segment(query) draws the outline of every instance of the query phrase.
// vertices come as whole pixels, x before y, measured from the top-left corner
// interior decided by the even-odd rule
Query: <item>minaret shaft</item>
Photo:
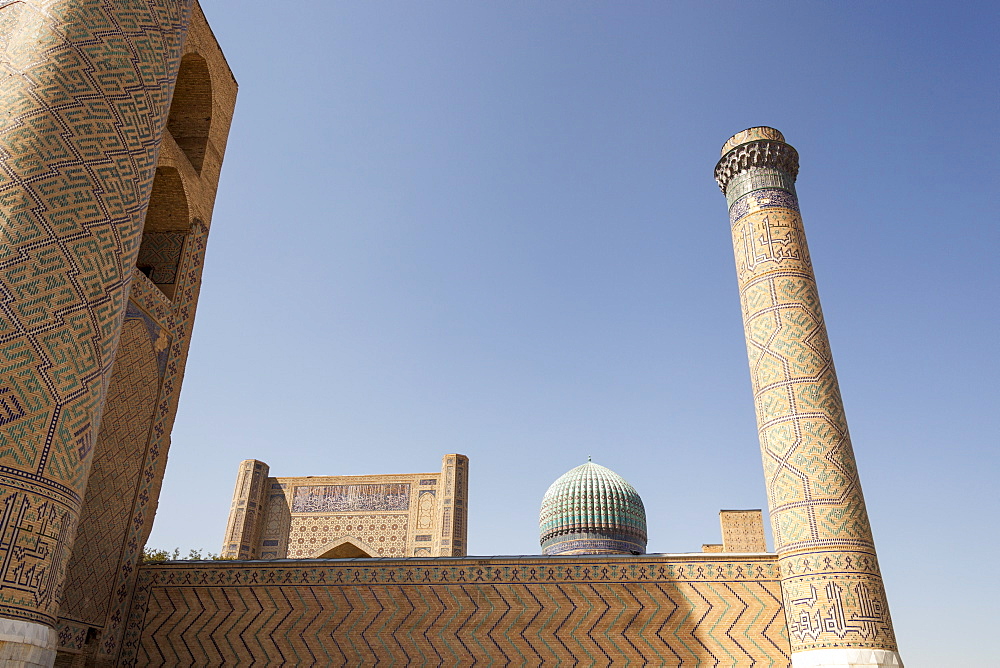
[[[3,338],[0,371],[0,635],[0,662],[5,666],[50,665],[55,659],[59,605],[101,422],[102,412],[123,322],[169,104],[193,0],[123,0],[108,3],[65,0],[26,0],[0,3],[0,97],[5,106],[0,125],[0,295]]]
[[[715,176],[728,200],[747,348],[773,533],[781,570],[785,611],[795,668],[810,666],[901,666],[879,569],[794,187],[798,166],[797,152],[773,128],[752,128],[732,137],[725,145]]]

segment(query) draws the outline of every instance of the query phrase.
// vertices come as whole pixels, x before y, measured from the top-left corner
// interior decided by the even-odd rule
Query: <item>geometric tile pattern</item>
[[[139,476],[146,449],[159,387],[159,367],[153,341],[143,319],[126,319],[107,395],[77,538],[74,544],[59,616],[103,627],[110,602],[120,552],[126,536],[139,483]]]
[[[466,502],[468,491],[468,458],[462,455],[446,455],[442,465],[442,488],[439,494],[438,525],[438,555],[460,556],[465,554],[466,528],[465,523],[467,512]]]
[[[353,515],[337,515],[330,516],[293,516],[290,534],[287,558],[307,558],[323,552],[323,548],[337,539],[348,537],[354,538],[361,542],[361,547],[373,557],[404,557],[405,553],[409,514]]]
[[[0,5],[0,94],[5,113],[0,121],[0,354],[0,560],[0,615],[55,625],[58,603],[99,426],[100,414],[116,350],[168,104],[190,10],[191,0],[133,0],[111,3],[62,0],[28,0]]]
[[[136,458],[141,471],[134,479],[133,491],[109,501],[100,478],[100,470],[119,467],[123,452],[101,445],[106,438],[104,424],[113,405],[107,404],[94,456],[79,528],[73,550],[56,628],[60,650],[82,650],[90,629],[104,626],[100,638],[99,652],[109,655],[117,651],[117,635],[121,632],[122,607],[127,605],[127,597],[135,578],[139,553],[134,547],[145,543],[152,517],[146,510],[155,499],[156,489],[163,471],[163,460],[169,440],[170,425],[179,392],[178,375],[178,355],[185,355],[190,328],[176,316],[177,303],[188,304],[195,294],[188,287],[189,280],[200,279],[200,273],[187,271],[179,295],[180,301],[173,305],[144,274],[135,269],[126,312],[126,326],[120,346],[128,346],[124,333],[138,322],[144,325],[155,354],[159,386],[152,402],[152,419],[147,424],[145,442],[133,441],[127,456]],[[81,581],[76,560],[91,561],[91,552],[106,558],[108,570],[108,585],[89,589]],[[123,540],[93,524],[94,519],[108,511],[109,505],[120,505],[120,510],[128,519]],[[84,596],[90,600],[90,605],[109,609],[104,620],[77,621],[83,618],[73,604]],[[205,229],[199,222],[196,226],[202,251]],[[116,478],[113,484],[121,487],[124,479]],[[111,383],[116,383],[117,360]],[[91,536],[95,529],[100,540]],[[82,584],[84,592],[77,590]],[[109,385],[109,402],[112,393]]]
[[[357,548],[374,557],[433,556],[459,556],[464,553],[468,459],[464,455],[448,454],[443,457],[441,473],[385,474],[350,476],[266,477],[269,469],[263,461],[247,460],[241,463],[221,554],[226,558],[247,559],[314,558],[326,554],[347,538]]]
[[[291,525],[291,517],[287,500],[283,494],[273,492],[268,494],[263,515],[261,517],[260,539],[259,550],[254,556],[263,559],[284,558],[287,554],[289,537]],[[227,539],[223,547],[223,554],[232,554],[231,550],[236,550],[240,547]]]
[[[470,561],[444,558],[370,561],[206,562],[142,567],[121,658],[122,665],[400,665],[547,664],[695,666],[788,667],[790,662],[774,555],[733,560],[693,557],[500,557]]]
[[[148,231],[143,234],[137,258],[137,266],[150,268],[149,278],[156,284],[175,284],[177,270],[187,232],[154,232]]]
[[[200,219],[194,218],[186,243],[177,278],[177,287],[172,302],[150,281],[136,269],[129,297],[159,322],[166,322],[171,332],[167,360],[160,385],[148,441],[129,518],[128,527],[114,579],[113,592],[106,625],[101,636],[99,654],[112,657],[117,655],[142,550],[150,531],[165,467],[167,453],[193,327],[200,287],[209,228]]]
[[[723,551],[731,553],[758,552],[766,552],[766,547],[761,510],[722,510],[720,514],[723,542]]]
[[[798,169],[797,154],[774,129],[767,133],[745,131],[744,143],[731,141],[715,172],[718,182],[728,196],[735,188],[741,195],[729,203],[732,233],[752,384],[775,546],[780,559],[786,613],[793,652],[818,649],[853,647],[896,650],[895,642],[841,398],[793,182]],[[755,182],[771,185],[754,189]]]
[[[109,579],[108,614],[100,635],[97,656],[109,661],[117,655],[123,626],[135,581],[141,550],[149,533],[170,439],[170,430],[175,414],[199,291],[208,231],[208,227],[196,218],[193,222],[178,274],[177,289],[172,302],[144,275],[136,268],[130,288],[127,320],[140,320],[145,326],[156,350],[165,343],[167,349],[156,356],[161,378],[147,441],[141,449],[142,462],[134,491],[126,500],[128,522],[124,539],[112,552],[109,543],[89,544],[105,553],[119,555]],[[60,607],[60,618],[56,626],[61,650],[82,650],[89,627],[100,625],[79,623],[73,611],[64,605]],[[102,503],[98,498],[91,499],[92,488],[89,484],[83,513],[93,512],[90,505]],[[77,548],[74,544],[73,561],[77,559]],[[95,589],[90,595],[94,600],[98,596]]]
[[[265,510],[265,491],[268,481],[269,467],[263,462],[255,460],[245,460],[241,463],[230,511],[224,542],[230,549],[226,550],[223,556],[231,558],[247,559],[255,557],[254,548],[260,535],[262,523],[260,519]]]

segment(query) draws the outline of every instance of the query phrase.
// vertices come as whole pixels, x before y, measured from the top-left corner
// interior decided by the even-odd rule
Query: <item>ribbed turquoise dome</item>
[[[543,498],[540,515],[540,538],[543,554],[644,554],[647,541],[645,509],[638,493],[626,480],[606,467],[588,461],[564,474],[551,485]]]

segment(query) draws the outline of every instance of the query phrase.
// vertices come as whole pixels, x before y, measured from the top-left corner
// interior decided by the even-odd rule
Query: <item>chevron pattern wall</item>
[[[612,558],[524,558],[301,561],[260,563],[193,562],[142,567],[121,658],[125,665],[376,665],[535,665],[548,664],[623,665],[628,662],[662,666],[790,666],[776,565],[773,554],[741,559],[646,555]]]

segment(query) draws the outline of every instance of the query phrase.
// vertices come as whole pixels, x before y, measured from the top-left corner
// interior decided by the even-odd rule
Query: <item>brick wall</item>
[[[562,662],[607,665],[627,660],[665,666],[789,666],[788,647],[774,555],[744,556],[737,560],[695,554],[598,557],[520,557],[375,560],[306,560],[263,562],[178,562],[141,567],[121,658],[124,665],[341,665],[468,665],[479,663],[534,665]]]

